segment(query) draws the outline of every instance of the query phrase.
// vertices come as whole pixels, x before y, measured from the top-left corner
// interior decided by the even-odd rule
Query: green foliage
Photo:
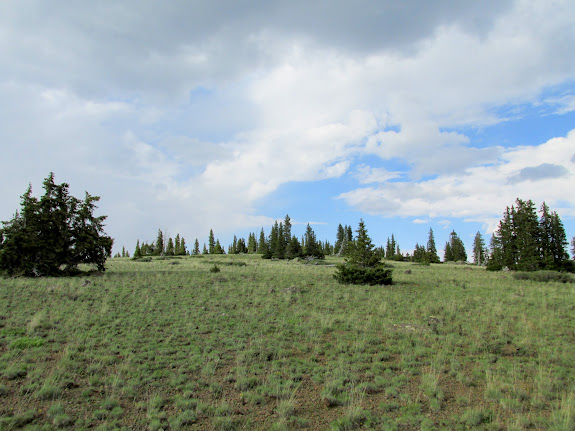
[[[440,261],[437,251],[434,238],[434,234],[432,228],[430,228],[429,233],[427,246],[426,250],[427,256],[428,261],[431,263],[439,263]]]
[[[113,240],[103,232],[103,223],[107,216],[94,217],[93,213],[96,208],[95,202],[99,201],[99,197],[93,196],[86,192],[85,199],[81,200],[69,195],[69,186],[65,182],[57,186],[54,182],[54,174],[52,173],[44,180],[43,187],[46,193],[39,199],[32,196],[32,189],[30,185],[22,198],[20,213],[16,213],[13,219],[7,222],[2,222],[3,226],[0,230],[0,269],[10,275],[20,275],[31,276],[68,274],[76,272],[78,264],[95,264],[99,271],[104,271],[106,258],[111,255]]]
[[[497,230],[492,238],[491,245],[490,268],[507,267],[514,270],[531,271],[543,269],[552,270],[564,270],[564,264],[569,258],[566,250],[567,242],[565,231],[562,223],[556,212],[551,212],[545,203],[541,206],[539,219],[538,219],[534,203],[530,200],[526,201],[517,198],[515,205],[507,208]]]
[[[351,264],[342,264],[337,266],[337,271],[334,275],[334,278],[339,282],[345,284],[357,284],[380,285],[392,285],[392,269],[384,268],[383,266],[373,267],[362,267]]]
[[[575,283],[575,278],[568,274],[560,272],[554,271],[538,271],[536,272],[517,272],[512,276],[517,280],[528,280],[540,282],[550,282],[571,283]]]
[[[374,250],[374,247],[368,234],[363,220],[360,220],[357,231],[357,235],[348,252],[344,264],[337,265],[336,271],[333,276],[338,282],[346,284],[388,285],[392,283],[391,269],[384,268],[380,258]]]
[[[455,231],[451,231],[450,238],[446,244],[444,254],[444,262],[451,261],[467,261],[467,256],[466,252],[465,247],[462,240],[458,236]]]

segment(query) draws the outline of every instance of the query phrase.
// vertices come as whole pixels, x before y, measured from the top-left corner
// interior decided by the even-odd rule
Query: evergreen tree
[[[285,249],[290,242],[292,237],[291,231],[292,227],[290,216],[286,214],[283,225],[283,247],[284,251]]]
[[[255,235],[255,233],[250,233],[248,239],[248,243],[247,247],[248,251],[246,252],[253,254],[257,252],[257,243]]]
[[[473,259],[475,264],[480,265],[485,261],[485,243],[482,236],[480,232],[478,231],[475,236],[473,246]]]
[[[164,254],[165,253],[164,242],[163,232],[159,229],[156,241],[155,249],[154,250],[154,254],[159,256]]]
[[[304,251],[304,256],[314,257],[322,259],[325,257],[319,247],[315,234],[313,230],[309,224],[307,224],[306,231],[304,235],[304,244],[305,242]]]
[[[192,254],[195,255],[199,255],[200,253],[199,242],[197,238],[196,237],[194,244],[194,246]]]
[[[517,206],[515,216],[513,221],[513,225],[515,229],[515,237],[517,252],[517,269],[522,270],[537,270],[540,261],[539,244],[539,224],[534,203],[531,200],[523,201],[518,198],[516,202]]]
[[[569,259],[566,249],[568,242],[562,222],[556,212],[551,212],[544,202],[540,210],[541,214],[539,223],[540,229],[540,246],[541,268],[548,269],[561,270],[565,261]]]
[[[393,233],[390,240],[388,237],[385,252],[385,258],[388,259],[394,259],[396,250],[396,244],[397,246]]]
[[[467,261],[467,256],[466,251],[464,245],[462,241],[458,236],[455,231],[451,231],[450,238],[445,247],[444,261]]]
[[[455,260],[453,254],[453,250],[452,252],[450,241],[446,242],[444,249],[444,257],[443,261],[446,262],[451,262]]]
[[[416,244],[414,250],[414,252],[412,258],[414,262],[425,263],[429,263],[429,257],[427,252],[424,246],[417,243]]]
[[[268,245],[263,228],[261,228],[259,239],[257,247],[257,253],[260,254],[267,254],[268,250]]]
[[[133,258],[138,258],[142,257],[142,253],[140,247],[140,243],[138,239],[137,242],[136,247],[135,249]]]
[[[286,248],[285,257],[287,259],[293,259],[301,256],[302,254],[302,248],[300,243],[298,239],[295,235],[293,235],[288,244]]]
[[[181,241],[180,236],[181,235],[177,234],[174,241],[174,255],[181,255]]]
[[[65,183],[58,185],[54,183],[54,174],[50,173],[43,183],[45,194],[39,199],[32,197],[32,189],[30,185],[21,200],[21,211],[16,213],[12,220],[2,223],[3,227],[0,230],[0,270],[6,271],[10,275],[20,274],[25,275],[55,275],[76,271],[79,264],[84,263],[97,265],[98,270],[103,271],[106,258],[111,256],[113,240],[105,235],[102,227],[106,216],[96,217],[92,216],[99,198],[86,192],[84,201],[69,195],[69,186]]]
[[[427,252],[427,257],[429,262],[432,263],[439,263],[440,261],[437,251],[435,243],[434,236],[432,228],[430,228],[426,252]]]
[[[208,253],[210,254],[214,254],[215,252],[215,248],[216,244],[213,231],[214,230],[210,229],[208,244]]]
[[[168,239],[168,243],[167,245],[165,254],[169,256],[174,256],[175,254],[175,250],[174,243],[171,237]]]
[[[222,248],[220,243],[219,240],[216,240],[216,243],[214,247],[214,254],[225,254],[224,251],[224,249]]]
[[[178,254],[181,255],[187,255],[186,245],[184,237],[181,237],[180,245],[180,249]]]
[[[237,239],[236,235],[234,235],[233,242],[230,248],[229,247],[230,253],[231,254],[236,254],[237,252]]]
[[[336,241],[335,243],[334,250],[335,254],[339,254],[343,244],[346,238],[346,234],[344,228],[340,223],[338,226],[336,237]]]
[[[344,264],[338,265],[334,276],[340,283],[359,284],[368,284],[372,285],[383,284],[392,284],[391,270],[383,267],[380,257],[375,253],[373,244],[362,219],[359,223],[355,240],[347,253]]]
[[[209,254],[209,252],[207,248],[205,242],[203,245],[203,249],[202,254],[205,255]],[[215,245],[214,246],[215,248]]]
[[[575,259],[575,237],[573,237],[571,241],[571,251],[574,261]]]

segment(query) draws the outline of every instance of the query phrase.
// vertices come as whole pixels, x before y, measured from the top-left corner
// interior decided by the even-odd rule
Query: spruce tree
[[[482,236],[480,232],[478,231],[475,236],[473,246],[473,259],[475,264],[480,265],[485,261],[485,243]]]
[[[133,257],[135,258],[139,258],[142,257],[142,253],[140,247],[140,243],[138,239],[137,242]]]
[[[208,244],[208,253],[210,254],[214,254],[215,252],[215,248],[216,244],[213,231],[214,230],[210,229]]]
[[[178,254],[181,255],[186,255],[187,253],[185,241],[184,237],[181,237],[180,246],[180,250]]]
[[[466,252],[465,247],[462,241],[458,236],[455,231],[451,231],[450,238],[446,246],[445,252],[444,261],[467,261],[467,256]]]
[[[164,238],[163,233],[159,228],[154,251],[154,254],[159,256],[164,255],[165,251],[164,244]]]
[[[69,195],[69,186],[65,183],[58,185],[54,183],[54,174],[50,173],[43,183],[45,194],[39,199],[32,196],[31,184],[21,199],[21,211],[16,213],[12,220],[2,223],[3,227],[0,230],[0,269],[11,275],[56,275],[75,272],[80,263],[95,264],[100,271],[104,271],[106,258],[111,256],[113,240],[104,234],[103,225],[106,216],[96,217],[92,214],[96,208],[95,202],[99,201],[99,197],[85,193],[85,199],[81,200]]]
[[[363,219],[361,219],[358,226],[356,237],[345,258],[345,263],[337,266],[334,278],[341,283],[352,284],[360,284],[381,285],[392,284],[392,279],[391,274],[392,270],[384,268],[380,258],[374,251],[374,246],[367,232]]]
[[[196,237],[194,244],[194,246],[192,254],[195,255],[199,255],[200,253],[199,242],[197,238]]]
[[[255,233],[250,233],[248,238],[248,242],[247,247],[248,251],[246,252],[253,254],[257,252],[257,243],[255,235]]]
[[[432,263],[439,263],[440,261],[437,251],[435,243],[434,236],[432,228],[430,228],[429,233],[426,252],[427,252],[427,257],[429,262]]]
[[[181,253],[181,241],[180,236],[181,235],[177,234],[174,241],[174,255],[180,255]]]
[[[174,256],[175,254],[175,250],[174,243],[171,237],[168,239],[168,243],[166,249],[165,254],[169,256]]]
[[[257,253],[260,254],[267,254],[268,249],[268,245],[263,228],[261,228],[259,239],[257,246]]]

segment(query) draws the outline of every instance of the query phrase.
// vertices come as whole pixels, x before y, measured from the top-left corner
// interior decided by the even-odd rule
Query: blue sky
[[[382,245],[393,232],[402,250],[411,252],[416,242],[425,243],[431,227],[440,251],[454,229],[469,248],[477,231],[488,241],[506,206],[521,198],[546,203],[562,217],[569,238],[575,236],[575,113],[575,5],[568,0],[539,0],[460,2],[336,0],[328,3],[259,1],[242,4],[231,0],[154,2],[150,1],[59,2],[58,7],[39,0],[6,0],[0,7],[0,144],[2,148],[0,219],[8,220],[19,206],[19,198],[30,182],[39,194],[42,180],[53,170],[57,181],[70,183],[72,194],[81,197],[85,191],[101,196],[100,213],[108,215],[107,232],[115,238],[115,247],[133,249],[137,240],[154,241],[158,229],[184,236],[190,246],[195,238],[204,243],[211,228],[223,244],[264,228],[267,234],[274,221],[290,214],[298,236],[311,222],[318,237],[333,243],[338,223],[355,226],[362,217],[376,245]]]

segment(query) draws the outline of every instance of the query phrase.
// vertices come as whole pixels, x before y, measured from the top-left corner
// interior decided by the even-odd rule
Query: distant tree
[[[348,252],[344,264],[337,265],[334,278],[341,283],[350,284],[366,284],[375,285],[382,284],[384,285],[392,283],[391,269],[384,268],[380,258],[374,251],[374,246],[367,232],[363,219],[361,219],[356,232],[357,234],[352,246]]]
[[[303,253],[304,256],[314,257],[322,259],[325,257],[318,244],[315,233],[311,227],[308,222],[304,236],[304,240]]]
[[[387,241],[385,253],[385,258],[388,259],[394,259],[396,250],[396,245],[397,247],[396,241],[393,234],[392,235],[390,240],[388,237]]]
[[[54,183],[54,174],[50,173],[43,183],[45,194],[39,199],[32,196],[32,187],[29,186],[21,201],[21,209],[9,222],[3,222],[0,231],[0,270],[10,275],[53,275],[68,274],[76,271],[79,264],[95,264],[99,271],[104,271],[106,258],[111,256],[113,240],[104,234],[103,223],[107,216],[94,217],[93,213],[97,207],[95,203],[99,201],[99,197],[85,193],[85,199],[81,200],[69,195],[69,185],[65,183],[58,185]]]
[[[165,254],[169,256],[174,256],[175,254],[175,250],[174,243],[171,237],[168,239],[168,243],[166,249]]]
[[[427,257],[430,263],[439,263],[440,261],[437,251],[435,243],[434,236],[432,228],[430,228],[429,233],[426,252],[427,252]]]
[[[183,236],[181,238],[179,250],[178,255],[186,255],[187,253],[185,240]]]
[[[164,240],[163,232],[159,229],[156,241],[155,249],[154,250],[154,254],[159,256],[160,255],[164,255],[165,251]]]
[[[574,261],[575,259],[575,237],[572,237],[571,244],[571,251]]]
[[[339,254],[343,243],[346,238],[346,234],[344,228],[341,224],[339,224],[337,230],[336,237],[336,241],[334,246],[334,250],[335,254]]]
[[[486,252],[485,247],[485,243],[482,236],[480,232],[478,231],[475,236],[473,246],[473,260],[475,264],[480,265],[485,262]]]
[[[252,254],[257,252],[257,243],[255,235],[255,233],[250,233],[248,238],[248,242],[247,246],[248,250],[247,252]]]
[[[293,259],[302,256],[302,248],[300,243],[298,239],[295,235],[293,235],[288,244],[286,248],[285,258],[288,259]]]
[[[452,251],[450,241],[446,242],[444,249],[444,262],[448,262],[453,261],[455,260],[453,255],[453,251]]]
[[[467,256],[466,252],[465,247],[462,241],[458,236],[455,231],[451,231],[450,238],[445,247],[444,261],[467,261]]]
[[[194,243],[194,247],[192,253],[194,255],[199,255],[200,253],[199,242],[197,238],[196,238]]]
[[[223,249],[219,241],[220,240],[216,240],[216,243],[214,247],[214,254],[225,254]]]
[[[417,243],[416,243],[413,254],[412,259],[415,262],[427,264],[429,264],[429,257],[425,247],[424,246]]]
[[[180,255],[181,253],[181,241],[180,236],[181,235],[177,234],[174,241],[174,254],[176,255]]]
[[[210,230],[208,242],[208,253],[210,254],[214,254],[215,252],[215,248],[216,244],[213,231],[211,228]]]
[[[142,257],[142,253],[140,247],[140,243],[138,239],[137,242],[135,250],[133,256],[134,258],[138,258]]]
[[[496,270],[505,267],[518,270],[529,271],[540,269],[548,269],[565,270],[564,265],[568,258],[566,247],[568,243],[562,222],[556,212],[551,212],[544,202],[540,210],[541,216],[538,220],[534,203],[530,200],[517,199],[515,206],[507,207],[491,242],[491,253],[488,264],[488,269]]]
[[[283,247],[284,251],[285,249],[290,242],[292,237],[291,229],[292,227],[290,216],[286,214],[283,225]]]
[[[257,253],[262,255],[267,254],[269,247],[269,245],[267,241],[265,235],[264,230],[262,227],[261,229],[257,246]]]
[[[209,254],[209,252],[207,248],[205,243],[204,242],[203,247],[202,254],[204,255]]]

